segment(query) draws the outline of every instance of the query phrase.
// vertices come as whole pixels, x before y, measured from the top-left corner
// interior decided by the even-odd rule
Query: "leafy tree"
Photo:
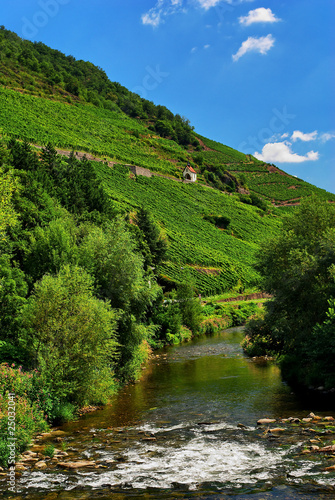
[[[170,137],[174,138],[176,137],[171,122],[162,120],[157,120],[155,125],[155,129],[160,136],[161,134],[161,137]]]
[[[0,240],[5,240],[6,238],[5,234],[7,229],[11,227],[16,227],[18,220],[17,214],[14,208],[12,200],[14,192],[19,189],[19,185],[17,179],[9,172],[5,173],[3,169],[0,168]]]
[[[55,274],[60,271],[61,267],[67,264],[76,264],[78,259],[78,248],[76,242],[76,235],[77,229],[74,221],[70,214],[65,213],[63,217],[52,220],[47,226],[43,227],[37,226],[31,234],[29,244],[25,258],[25,271],[32,277],[34,281],[41,279],[44,274],[48,273]]]
[[[324,322],[320,324],[318,323],[313,329],[309,343],[308,349],[305,353],[309,368],[305,376],[307,375],[306,383],[316,386],[324,385],[328,388],[335,387],[335,368],[334,364],[335,354],[335,300],[331,298],[328,302],[329,306],[328,310],[326,314],[326,318]]]
[[[150,326],[146,325],[147,313],[155,300],[159,290],[152,273],[145,274],[143,267],[143,259],[136,251],[135,242],[122,219],[117,219],[112,222],[101,227],[93,227],[87,224],[82,226],[81,243],[79,250],[79,261],[95,278],[97,293],[100,298],[109,300],[112,306],[118,309],[120,313],[118,324],[117,337],[120,344],[120,356],[118,366],[118,375],[123,378],[134,379],[138,374],[140,362],[144,360],[143,353],[146,343],[155,332]]]
[[[160,228],[151,215],[148,210],[141,207],[136,214],[136,223],[141,232],[137,234],[140,249],[144,257],[144,263],[146,270],[149,266],[153,266],[157,267],[165,258],[167,250],[167,242]]]
[[[20,318],[20,311],[25,302],[28,289],[24,274],[19,268],[12,264],[9,255],[3,254],[0,257],[0,350],[0,362],[9,361],[25,362],[25,356],[20,344],[21,323]]]
[[[266,304],[265,326],[262,328],[264,345],[271,345],[274,350],[283,355],[283,369],[293,380],[306,383],[309,359],[316,361],[314,355],[308,356],[308,352],[321,352],[316,347],[316,332],[330,332],[331,328],[326,325],[323,330],[315,325],[327,322],[328,300],[335,295],[334,269],[335,257],[335,207],[326,202],[322,202],[315,198],[303,200],[300,208],[285,222],[282,233],[263,247],[259,260],[258,268],[261,273],[263,289],[275,297]],[[331,370],[331,366],[325,366],[323,373]],[[257,335],[257,329],[251,332],[251,338]],[[324,363],[320,357],[319,364]]]
[[[188,277],[184,282],[180,283],[177,287],[177,295],[176,297],[179,304],[179,308],[182,318],[183,325],[187,326],[195,334],[199,331],[200,324],[202,317],[202,312],[201,305],[199,299],[194,297],[194,285]]]
[[[106,386],[113,387],[113,365],[115,361],[117,344],[115,340],[116,314],[108,302],[97,299],[93,293],[93,279],[83,268],[67,266],[62,268],[56,276],[46,275],[35,285],[33,294],[28,300],[22,311],[22,321],[26,329],[25,340],[27,347],[31,353],[34,367],[41,371],[41,375],[54,396],[62,401],[69,400],[83,405],[87,400],[91,386],[96,379],[97,373],[106,378]],[[94,394],[97,399],[101,398],[102,394]]]

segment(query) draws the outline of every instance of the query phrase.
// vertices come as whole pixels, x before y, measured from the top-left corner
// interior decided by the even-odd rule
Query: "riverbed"
[[[335,463],[330,454],[303,454],[302,450],[313,440],[324,446],[335,440],[335,427],[322,421],[322,417],[334,415],[334,411],[315,407],[313,401],[301,401],[281,379],[279,368],[272,362],[244,357],[240,344],[243,336],[242,329],[230,329],[213,336],[198,339],[186,344],[166,348],[154,353],[139,382],[125,387],[107,407],[59,428],[58,433],[42,437],[36,442],[35,451],[39,452],[49,443],[54,443],[61,455],[46,460],[47,467],[38,470],[33,464],[27,466],[17,483],[18,492],[13,498],[38,500],[107,499],[219,499],[312,499],[335,498],[335,471],[325,470],[327,465]],[[312,410],[320,416],[320,426],[311,430],[311,424],[301,425],[281,420],[290,417],[304,419]],[[270,432],[271,425],[257,425],[257,421],[265,417],[275,420],[271,427],[282,427],[282,432]],[[69,465],[85,461],[86,466],[76,468]]]

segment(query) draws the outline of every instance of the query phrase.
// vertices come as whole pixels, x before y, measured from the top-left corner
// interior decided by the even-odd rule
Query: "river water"
[[[290,423],[279,436],[267,433],[267,428],[256,426],[259,418],[306,417],[311,410],[322,416],[335,414],[330,410],[321,411],[311,403],[301,402],[281,380],[279,369],[274,363],[248,359],[243,355],[240,344],[243,334],[241,329],[230,329],[211,337],[202,338],[180,346],[166,348],[154,354],[140,382],[125,387],[115,398],[111,405],[60,428],[64,432],[60,445],[67,454],[63,461],[89,460],[94,462],[95,466],[74,470],[60,467],[57,460],[49,460],[47,469],[42,470],[30,469],[24,472],[18,485],[19,494],[14,497],[40,500],[105,499],[219,499],[312,499],[335,498],[335,472],[324,470],[326,465],[335,463],[331,457],[302,455],[300,451],[313,436],[325,445],[335,439],[335,428],[320,427],[317,433]]]

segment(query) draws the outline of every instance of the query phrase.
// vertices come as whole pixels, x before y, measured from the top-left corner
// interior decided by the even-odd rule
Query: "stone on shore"
[[[80,460],[82,461],[70,462],[59,462],[58,465],[63,468],[75,469],[79,468],[96,466],[95,465],[97,464],[93,461],[85,460]]]
[[[41,461],[36,462],[34,466],[39,469],[46,468],[47,466],[46,462],[43,460],[39,460]]]
[[[277,422],[276,421],[276,419],[275,419],[263,418],[265,419],[261,419],[257,421],[257,425],[265,425],[273,423]]]

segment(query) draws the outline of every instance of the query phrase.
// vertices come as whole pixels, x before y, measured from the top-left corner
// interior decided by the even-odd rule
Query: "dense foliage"
[[[260,350],[282,355],[281,362],[284,375],[290,380],[304,385],[323,386],[330,388],[335,386],[334,362],[330,362],[335,353],[334,334],[335,261],[335,206],[316,199],[303,201],[300,208],[285,222],[283,233],[265,245],[259,259],[258,267],[263,278],[262,285],[267,292],[273,294],[274,298],[266,306],[265,320],[251,322],[248,329],[249,338],[247,347],[250,353]]]
[[[266,315],[273,320],[258,325],[264,333],[262,340],[270,350],[297,356],[305,349],[312,381],[331,383],[335,375],[320,366],[320,355],[330,361],[335,351],[331,334],[334,324],[334,228],[332,206],[315,204],[318,216],[307,210],[308,202],[290,222],[288,209],[276,209],[271,203],[315,193],[321,198],[335,201],[335,196],[305,183],[238,151],[195,134],[188,120],[127,90],[118,83],[111,82],[103,70],[88,62],[78,61],[42,44],[23,40],[0,26],[0,330],[0,402],[1,424],[0,459],[4,465],[8,459],[6,405],[9,391],[16,395],[18,433],[17,451],[22,451],[35,432],[46,430],[47,423],[72,418],[76,407],[90,403],[105,403],[120,383],[137,379],[151,348],[183,341],[197,334],[244,322],[247,316],[255,313],[256,305],[230,306],[208,304],[203,311],[198,296],[233,290],[240,292],[259,283],[260,274],[277,273],[276,279],[264,281],[264,288],[277,295]],[[188,161],[198,174],[197,184],[181,183],[182,172]],[[276,237],[274,266],[271,261],[273,244],[266,245],[258,270],[254,266],[260,249],[268,237]],[[143,167],[157,175],[151,177],[135,176],[128,168],[132,165]],[[286,217],[285,236],[277,236]],[[310,310],[302,322],[302,312],[307,305]],[[290,305],[296,300],[299,307],[291,310]],[[258,331],[251,340],[259,341]]]
[[[68,159],[58,155],[50,143],[37,155],[28,143],[12,140],[1,144],[0,187],[2,194],[0,208],[1,239],[0,244],[0,363],[14,363],[9,372],[8,364],[2,365],[3,378],[8,379],[1,387],[1,410],[5,416],[8,391],[15,392],[19,423],[28,431],[19,437],[17,451],[21,451],[37,430],[45,429],[45,416],[50,421],[70,418],[75,408],[90,403],[106,403],[121,382],[138,378],[142,364],[147,358],[150,347],[185,338],[185,331],[190,335],[197,333],[199,310],[192,310],[194,290],[188,285],[188,312],[180,313],[182,308],[169,303],[163,304],[163,292],[157,283],[152,267],[157,271],[166,251],[166,239],[150,214],[145,209],[139,209],[132,222],[125,211],[116,210],[92,164],[85,157],[78,161],[73,154]],[[159,309],[173,319],[177,317],[178,327],[173,338],[154,312]],[[4,432],[0,452],[2,463],[7,461],[6,440],[9,432]],[[1,419],[5,429],[7,419]],[[24,404],[22,397],[28,398]]]

